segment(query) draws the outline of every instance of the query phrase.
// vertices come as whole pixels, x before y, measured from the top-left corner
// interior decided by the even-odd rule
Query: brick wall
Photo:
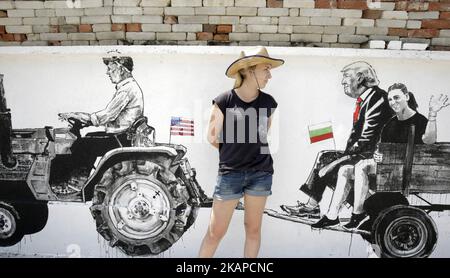
[[[450,50],[450,0],[418,1],[354,0],[150,0],[84,0],[20,1],[0,0],[0,45],[93,45],[140,44],[217,45],[250,45],[295,46],[344,47],[358,48],[367,46],[369,41],[377,40],[387,42],[394,41],[429,44],[429,50]]]

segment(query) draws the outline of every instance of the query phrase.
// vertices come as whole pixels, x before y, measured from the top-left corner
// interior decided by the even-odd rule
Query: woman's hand
[[[446,107],[450,105],[450,103],[447,103],[448,99],[448,96],[443,94],[440,94],[439,97],[434,95],[431,96],[429,104],[429,112],[436,114],[444,107]]]
[[[223,125],[223,121],[224,117],[220,109],[217,105],[218,104],[214,104],[211,110],[210,121],[209,119],[208,130],[208,134],[207,136],[208,142],[216,148],[219,148],[219,142],[218,138],[221,131],[222,131]]]
[[[436,124],[437,112],[438,112],[444,107],[446,107],[450,105],[450,103],[447,103],[448,99],[447,95],[440,94],[439,96],[432,95],[430,98],[429,104],[429,108],[428,121],[425,132],[422,137],[422,141],[426,144],[434,144],[437,140],[437,131]]]

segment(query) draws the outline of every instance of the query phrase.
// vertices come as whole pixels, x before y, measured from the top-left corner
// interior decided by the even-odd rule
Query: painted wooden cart
[[[408,144],[380,143],[378,148],[383,157],[377,166],[376,177],[371,177],[371,188],[375,193],[365,201],[365,208],[370,216],[369,221],[358,230],[349,231],[340,226],[331,227],[327,229],[345,232],[358,233],[378,247],[382,257],[428,257],[433,251],[437,243],[438,233],[435,221],[430,217],[429,212],[450,210],[450,203],[444,204],[435,204],[425,198],[424,193],[429,197],[438,194],[445,194],[450,193],[450,142],[445,142],[428,145],[413,145],[414,127],[409,131]],[[318,220],[292,216],[269,209],[265,211],[268,215],[287,220],[310,225]],[[410,196],[414,196],[421,200],[423,205],[410,204],[408,200]]]
[[[450,204],[435,204],[425,198],[423,193],[430,193],[430,197],[436,194],[450,194],[450,143],[438,143],[430,145],[416,145],[412,143],[414,136],[414,129],[410,129],[408,144],[380,144],[379,149],[383,155],[383,159],[377,166],[376,192],[400,192],[406,197],[413,195],[423,201],[424,205],[395,205],[382,210],[372,224],[372,234],[374,241],[381,249],[384,255],[390,257],[427,257],[432,253],[436,245],[438,234],[435,223],[428,213],[434,211],[450,210]]]

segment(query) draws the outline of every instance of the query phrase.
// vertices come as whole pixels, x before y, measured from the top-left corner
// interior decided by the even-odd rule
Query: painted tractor
[[[159,254],[172,246],[195,221],[198,208],[211,205],[211,199],[207,197],[197,182],[195,169],[191,168],[187,158],[185,158],[186,148],[182,145],[155,143],[155,130],[148,125],[145,117],[138,119],[126,133],[127,139],[131,141],[131,146],[125,148],[114,135],[98,135],[98,133],[89,133],[82,137],[79,130],[86,126],[74,118],[69,119],[70,128],[58,128],[48,127],[33,129],[11,129],[11,113],[6,107],[1,74],[0,77],[0,146],[1,152],[0,175],[0,246],[10,246],[20,241],[25,234],[35,233],[43,229],[47,221],[49,201],[66,202],[92,202],[90,210],[96,224],[97,231],[113,247],[117,247],[129,256]],[[89,157],[94,163],[88,167],[71,163],[73,144],[82,139],[105,140],[106,149],[101,156]],[[89,156],[90,152],[86,151],[85,155]]]

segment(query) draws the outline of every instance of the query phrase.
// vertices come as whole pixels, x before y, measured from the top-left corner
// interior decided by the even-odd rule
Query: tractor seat
[[[134,121],[134,122],[130,127],[127,132],[133,134],[137,132],[138,128],[139,128],[143,125],[147,125],[148,121],[147,117],[143,116],[140,117]]]

